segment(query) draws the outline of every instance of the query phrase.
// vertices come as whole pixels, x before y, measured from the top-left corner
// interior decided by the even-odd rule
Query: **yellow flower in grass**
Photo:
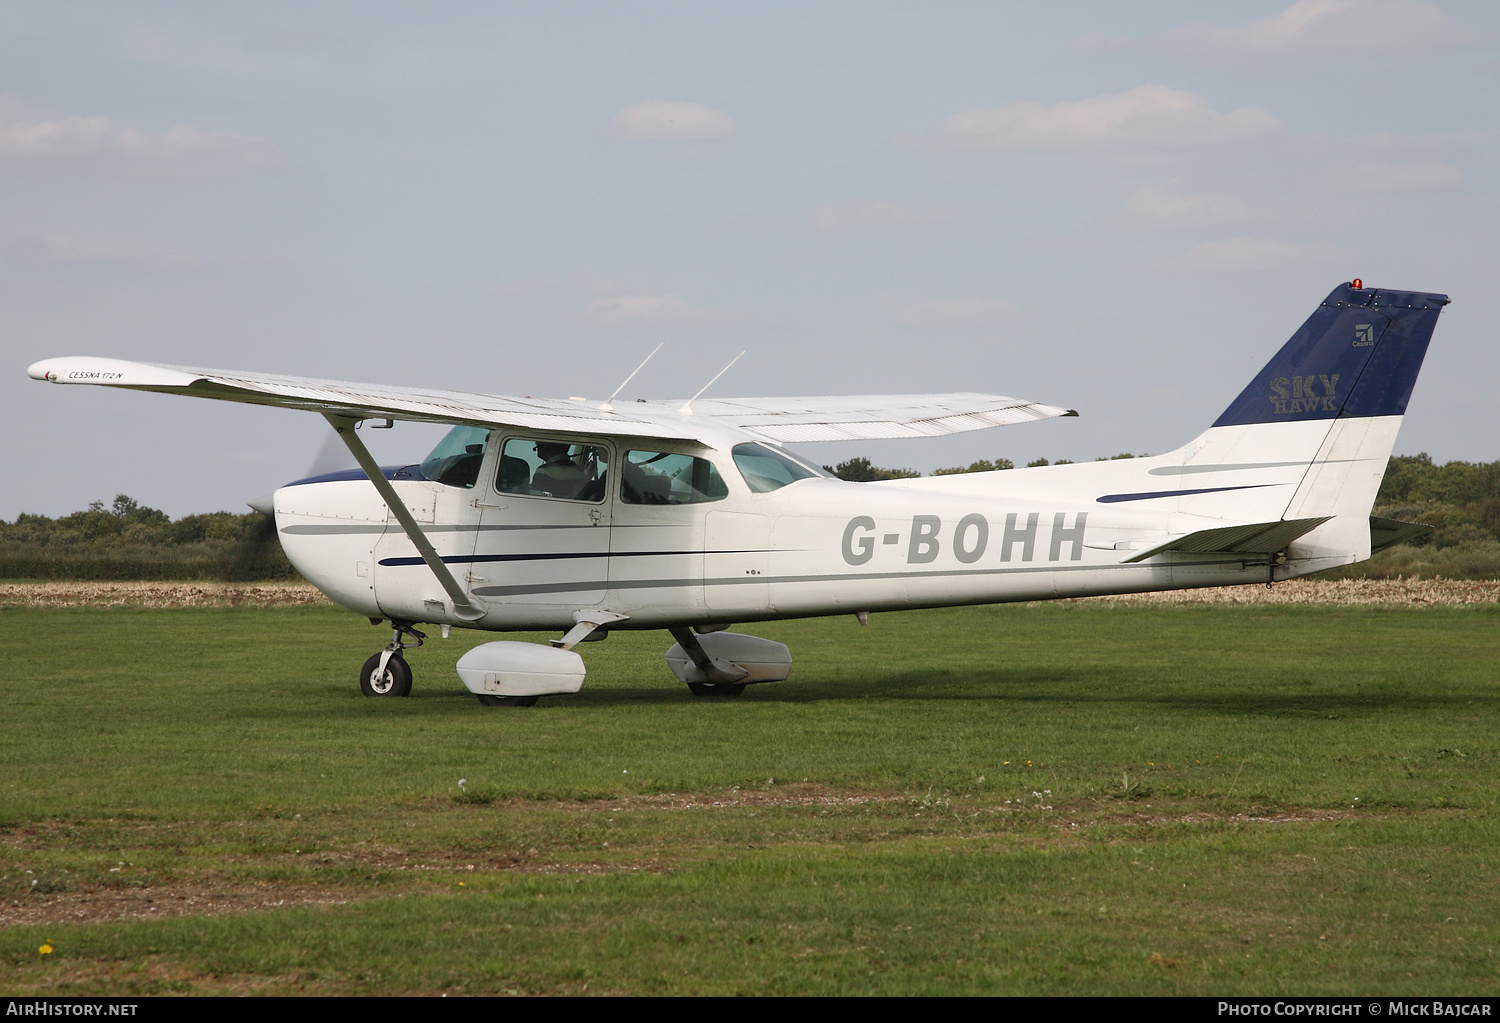
[[[39,954],[45,955],[53,953],[53,948],[52,943],[48,942],[43,944],[39,948]]]

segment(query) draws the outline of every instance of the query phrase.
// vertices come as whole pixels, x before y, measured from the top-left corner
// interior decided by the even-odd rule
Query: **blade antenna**
[[[749,350],[744,350],[738,355],[695,394],[680,408],[679,413],[685,415],[693,415],[690,405],[731,368]]]
[[[633,378],[651,359],[658,352],[665,342],[661,342],[656,347],[615,390],[604,403],[599,406],[599,410],[608,412],[613,411],[612,403],[614,399]]]

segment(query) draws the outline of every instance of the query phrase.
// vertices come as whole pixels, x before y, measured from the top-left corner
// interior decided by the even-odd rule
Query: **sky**
[[[511,394],[605,398],[660,341],[664,347],[621,397],[688,397],[743,350],[710,396],[986,391],[1076,408],[1081,416],[926,440],[805,445],[802,452],[826,464],[858,455],[922,471],[989,458],[1075,460],[1173,450],[1206,428],[1333,287],[1356,276],[1373,286],[1450,294],[1395,450],[1441,460],[1497,460],[1496,250],[1500,229],[1500,6],[1454,0],[1299,0],[1295,3],[435,3],[8,3],[0,7],[0,462],[0,516],[64,514],[122,493],[174,515],[233,509],[309,471],[331,431],[311,413],[30,381],[25,367],[43,357],[82,355]],[[382,462],[418,461],[442,431],[403,423],[368,438]]]

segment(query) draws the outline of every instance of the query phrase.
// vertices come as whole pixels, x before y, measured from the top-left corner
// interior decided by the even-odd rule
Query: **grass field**
[[[331,607],[0,608],[8,707],[0,721],[0,991],[11,994],[154,993],[879,993],[1500,994],[1500,685],[1500,606],[1113,605],[1078,603],[954,610],[770,624],[752,631],[789,643],[797,660],[791,680],[728,699],[691,698],[664,667],[665,634],[624,634],[581,648],[591,671],[584,692],[526,709],[481,707],[458,683],[452,664],[484,635],[433,641],[410,657],[418,681],[410,701],[361,699],[354,671],[388,634]]]

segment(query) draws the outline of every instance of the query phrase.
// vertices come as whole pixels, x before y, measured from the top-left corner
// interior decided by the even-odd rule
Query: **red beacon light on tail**
[[[1351,288],[1355,290],[1362,290],[1362,280],[1359,278],[1355,278],[1351,283]]]

